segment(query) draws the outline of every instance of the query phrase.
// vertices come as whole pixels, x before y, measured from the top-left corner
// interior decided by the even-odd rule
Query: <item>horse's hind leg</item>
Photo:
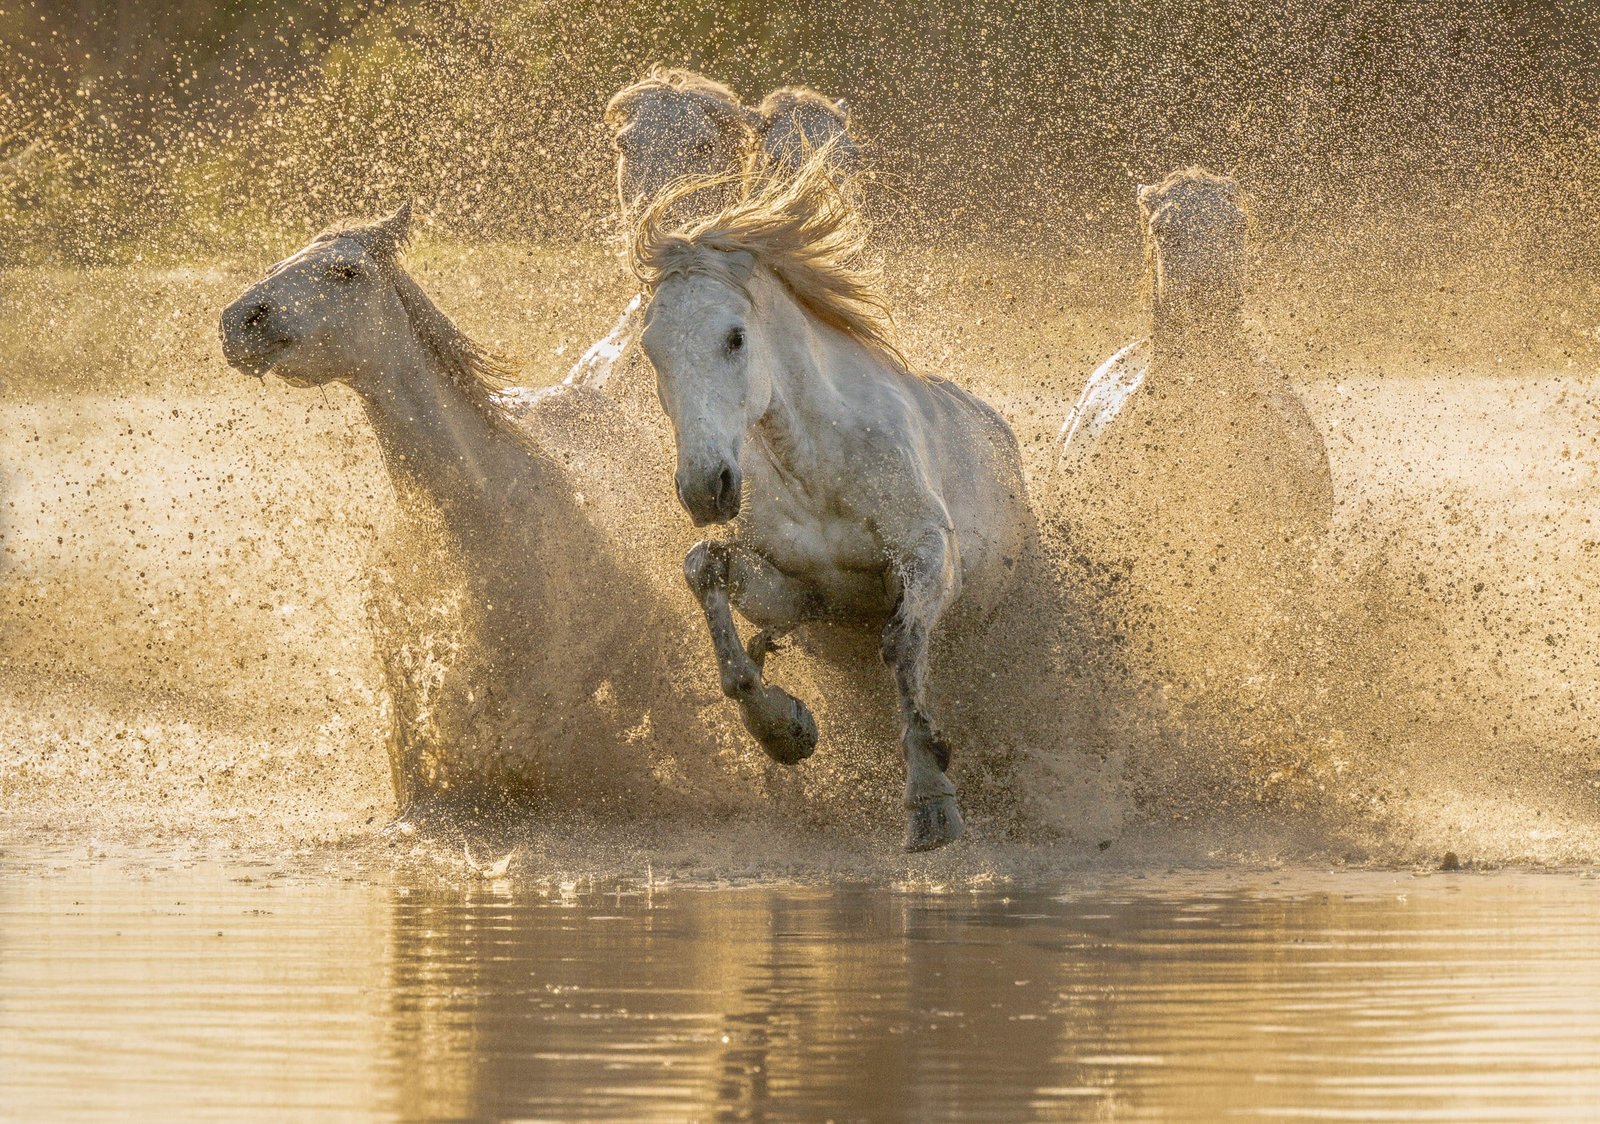
[[[925,699],[931,631],[956,594],[958,585],[954,542],[945,531],[933,531],[920,541],[910,558],[900,564],[901,596],[881,641],[884,661],[894,670],[902,720],[902,745],[906,775],[905,802],[908,823],[904,849],[911,851],[933,850],[957,839],[965,828],[955,797],[955,788],[946,774],[950,759],[950,749],[934,730]]]
[[[732,549],[724,543],[703,540],[690,551],[684,562],[685,579],[703,608],[717,657],[723,694],[739,703],[745,726],[767,754],[778,762],[793,765],[811,755],[817,743],[817,724],[806,705],[780,688],[763,682],[761,664],[776,641],[771,631],[762,633],[749,651],[741,644],[731,610],[729,588]]]

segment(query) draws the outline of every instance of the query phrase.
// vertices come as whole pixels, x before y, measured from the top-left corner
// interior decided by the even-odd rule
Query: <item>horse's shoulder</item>
[[[1269,403],[1282,421],[1299,452],[1326,473],[1326,448],[1322,433],[1299,391],[1285,371],[1268,357],[1260,356],[1258,362]]]
[[[908,373],[909,383],[913,396],[923,401],[925,410],[931,408],[940,420],[958,424],[976,422],[979,429],[1012,446],[1016,446],[1016,439],[1010,425],[996,407],[982,397],[949,378],[937,375]]]

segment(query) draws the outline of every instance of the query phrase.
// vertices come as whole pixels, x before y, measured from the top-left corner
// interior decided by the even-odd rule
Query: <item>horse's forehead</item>
[[[1177,184],[1160,191],[1148,191],[1140,198],[1152,217],[1170,218],[1179,216],[1210,219],[1229,218],[1237,215],[1240,210],[1236,202],[1230,198],[1224,189],[1215,185],[1190,181]]]
[[[675,324],[696,324],[719,315],[741,315],[751,306],[750,298],[741,288],[729,281],[706,273],[694,272],[671,276],[656,287],[647,316],[647,323],[658,325]]]
[[[283,273],[294,266],[313,259],[322,264],[357,264],[365,254],[364,248],[352,238],[336,235],[319,238],[290,256],[273,265],[268,271],[267,276],[272,277]]]
[[[661,134],[681,136],[687,134],[710,136],[717,131],[707,105],[700,99],[681,94],[664,91],[658,95],[642,98],[635,106],[619,136],[636,141],[646,140]]]
[[[816,106],[802,106],[781,119],[775,125],[780,128],[786,126],[791,130],[797,131],[813,142],[825,141],[845,134],[845,126],[837,117]]]

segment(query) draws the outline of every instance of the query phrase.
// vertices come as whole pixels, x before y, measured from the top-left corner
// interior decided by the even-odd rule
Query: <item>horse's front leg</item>
[[[955,797],[955,787],[946,775],[950,759],[949,748],[936,732],[925,702],[931,632],[960,589],[959,567],[954,536],[941,527],[925,533],[895,565],[902,593],[882,637],[882,656],[895,674],[902,724],[902,745],[906,776],[905,799],[908,821],[905,849],[911,851],[933,850],[957,839],[965,828]]]
[[[739,703],[745,727],[773,760],[792,766],[812,754],[818,738],[816,722],[806,705],[781,688],[764,683],[761,670],[767,653],[775,644],[772,631],[763,632],[749,649],[742,645],[732,616],[729,593],[731,573],[734,565],[733,548],[723,542],[703,541],[695,545],[685,559],[684,570],[687,583],[703,608],[717,657],[723,694]]]

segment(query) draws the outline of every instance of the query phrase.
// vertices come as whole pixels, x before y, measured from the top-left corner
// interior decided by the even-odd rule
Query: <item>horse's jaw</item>
[[[290,386],[299,389],[313,388],[344,381],[340,376],[312,376],[295,373],[291,371],[273,371],[281,380]]]

